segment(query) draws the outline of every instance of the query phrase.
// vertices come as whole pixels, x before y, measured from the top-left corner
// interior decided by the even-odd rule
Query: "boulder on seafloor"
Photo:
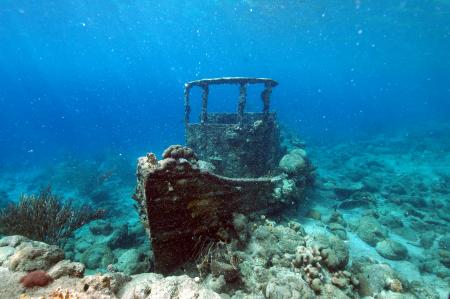
[[[54,245],[49,245],[45,243],[41,242],[28,240],[24,240],[18,245],[14,248],[14,252],[9,258],[8,266],[10,270],[15,271],[26,271],[43,270],[47,270],[58,262],[64,259],[64,254],[63,250],[58,247]]]
[[[409,294],[400,293],[389,290],[382,290],[381,292],[376,295],[376,299],[416,299],[417,297],[413,295]]]
[[[358,183],[353,183],[343,184],[334,187],[334,191],[337,196],[341,199],[349,198],[351,195],[357,192],[362,190],[364,187],[362,183],[360,182],[356,182]]]
[[[401,219],[401,217],[394,215],[391,213],[388,214],[380,217],[380,223],[381,223],[386,226],[393,229],[404,227],[404,225]]]
[[[376,244],[376,250],[379,254],[385,258],[392,260],[402,260],[407,259],[408,255],[408,252],[406,247],[400,243],[389,239],[384,239],[386,240],[381,241]]]
[[[450,268],[450,250],[440,249],[439,250],[439,258],[441,263],[448,268]]]
[[[308,285],[302,278],[301,274],[284,271],[278,271],[268,282],[265,289],[265,298],[270,299],[280,299],[303,298],[315,298],[314,292],[310,289]]]
[[[401,227],[392,229],[392,231],[409,241],[414,242],[418,241],[418,232],[410,227],[405,225]]]
[[[301,155],[289,153],[282,157],[282,158],[279,163],[279,167],[285,172],[289,174],[296,174],[300,172],[305,169],[306,165],[306,163],[304,159]]]
[[[433,245],[434,243],[436,238],[436,234],[433,232],[427,232],[429,233],[424,233],[420,235],[420,243],[422,247],[426,249],[430,249]]]
[[[126,251],[118,257],[118,261],[115,265],[118,270],[126,274],[131,275],[150,271],[151,265],[148,254],[142,250],[136,249],[131,249]]]
[[[438,244],[439,244],[439,248],[445,250],[450,250],[450,233],[447,233],[441,237]]]
[[[371,216],[363,216],[359,221],[356,230],[357,235],[364,241],[370,245],[375,246],[379,242],[383,240],[387,237],[387,231],[381,225],[377,220],[377,219]]]
[[[118,298],[149,298],[152,292],[152,285],[165,278],[163,275],[155,273],[143,273],[141,274],[133,275],[132,280],[127,283],[117,294]]]
[[[116,227],[112,233],[108,238],[106,242],[109,248],[113,250],[119,248],[128,248],[134,244],[136,244],[138,236],[131,231],[129,229],[128,223],[126,223]]]
[[[20,235],[13,235],[11,236],[6,236],[0,239],[0,247],[8,246],[14,248],[21,244],[23,242],[28,242],[32,240]]]
[[[358,263],[354,263],[354,268],[358,268],[353,271],[358,272],[357,276],[359,281],[359,292],[361,296],[374,296],[383,290],[387,287],[387,283],[393,281],[398,281],[398,277],[396,273],[389,265],[385,264],[365,264],[359,265]]]
[[[85,266],[84,264],[77,262],[73,262],[69,260],[61,260],[51,268],[48,271],[48,275],[50,275],[53,279],[57,279],[63,276],[83,277],[84,276]]]
[[[114,254],[109,247],[103,244],[99,244],[93,246],[89,248],[84,252],[81,255],[80,261],[85,264],[87,268],[92,270],[100,268],[106,269],[109,264],[114,264],[115,260]]]
[[[420,260],[420,264],[418,265],[421,272],[426,273],[431,273],[441,278],[449,278],[450,276],[450,269],[441,264],[439,260],[434,257],[430,255]]]
[[[307,218],[315,219],[316,220],[321,221],[322,216],[320,212],[321,211],[319,211],[315,209],[311,209],[311,211],[310,209],[306,215]]]
[[[133,279],[129,276],[119,272],[115,273],[98,274],[84,277],[78,284],[78,289],[83,292],[87,294],[92,296],[87,298],[95,298],[94,296],[99,296],[99,294],[105,295],[111,297],[101,297],[102,298],[111,298],[112,295],[116,294],[126,283]]]
[[[347,238],[347,233],[345,227],[341,224],[336,222],[332,222],[327,226],[328,230],[338,237],[343,240],[346,240]]]
[[[345,268],[349,260],[349,252],[347,244],[339,238],[333,235],[329,236],[322,234],[318,234],[320,235],[315,236],[312,242],[313,246],[319,249],[324,263],[327,268],[331,271],[335,271],[340,270]]]
[[[232,223],[235,231],[239,240],[239,241],[243,242],[247,240],[248,239],[250,234],[249,230],[249,226],[247,217],[245,215],[238,213],[234,213],[233,215],[233,219]]]
[[[222,297],[214,291],[205,288],[199,283],[195,279],[191,278],[186,275],[163,277],[161,275],[150,273],[146,273],[133,276],[133,280],[129,282],[122,288],[118,294],[119,298],[143,298],[147,299],[170,298],[179,298],[214,299],[221,299]]]
[[[377,202],[376,201],[373,195],[368,192],[358,191],[354,193],[349,197],[350,198],[344,199],[340,204],[339,202],[338,208],[343,209],[350,209],[363,207],[367,207],[372,205]]]
[[[93,235],[102,235],[106,236],[111,234],[113,231],[113,227],[111,223],[111,222],[101,219],[102,220],[97,220],[90,223],[89,225],[89,229]]]

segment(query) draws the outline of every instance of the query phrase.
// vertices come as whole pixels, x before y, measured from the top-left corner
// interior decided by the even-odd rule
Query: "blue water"
[[[351,258],[362,257],[389,264],[410,281],[419,279],[423,285],[446,294],[449,285],[450,143],[450,0],[189,0],[136,1],[126,0],[0,0],[0,213],[7,204],[18,201],[21,194],[35,194],[50,184],[56,195],[106,211],[105,221],[111,225],[111,231],[100,236],[86,224],[72,236],[64,249],[67,259],[85,262],[92,254],[86,248],[98,250],[101,256],[107,251],[117,259],[87,266],[89,272],[107,271],[109,265],[129,265],[123,253],[136,249],[149,260],[136,262],[133,274],[151,270],[149,242],[131,198],[136,184],[136,158],[152,151],[159,156],[168,145],[184,143],[184,124],[183,89],[185,82],[206,78],[244,76],[273,78],[280,84],[273,89],[271,106],[284,129],[299,135],[305,142],[310,162],[317,168],[315,183],[293,219],[305,226],[308,235],[329,226],[328,220],[337,209],[345,221]],[[364,220],[364,215],[373,215],[389,232],[389,237],[408,247],[409,257],[396,261],[386,259],[358,235],[357,229]],[[237,111],[238,86],[211,86],[208,107],[210,112]],[[249,86],[247,111],[262,110],[261,86]],[[342,208],[338,190],[351,190],[349,199],[370,202],[370,206]],[[201,91],[194,87],[191,93],[194,121],[198,119]],[[123,237],[108,249],[104,242],[117,232]],[[307,218],[322,213],[322,220]],[[396,228],[394,219],[405,224]]]
[[[394,127],[404,127],[423,122],[448,122],[450,110],[450,2],[442,0],[422,1],[287,1],[94,1],[22,1],[2,0],[0,6],[0,164],[15,165],[60,159],[68,156],[87,157],[105,150],[134,157],[151,150],[159,152],[168,145],[183,142],[183,82],[202,78],[225,76],[249,76],[272,77],[281,84],[273,91],[273,107],[286,125],[298,131],[302,137],[315,143],[376,133]],[[235,110],[237,91],[219,88],[210,101],[220,110]]]

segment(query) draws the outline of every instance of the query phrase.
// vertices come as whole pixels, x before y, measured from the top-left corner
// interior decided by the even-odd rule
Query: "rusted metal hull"
[[[233,213],[241,213],[247,215],[257,212],[264,213],[272,213],[293,203],[276,197],[274,193],[275,189],[284,181],[282,176],[270,178],[230,178],[217,175],[201,168],[195,159],[183,157],[174,158],[167,154],[165,159],[158,161],[151,155],[140,159],[141,168],[145,174],[140,176],[142,181],[138,186],[144,189],[138,192],[142,198],[138,198],[146,215],[155,261],[155,270],[162,273],[169,273],[193,258],[204,241],[228,241],[233,233],[232,222]]]

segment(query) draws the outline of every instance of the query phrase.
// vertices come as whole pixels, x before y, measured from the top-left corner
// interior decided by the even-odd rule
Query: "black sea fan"
[[[74,205],[72,200],[63,200],[60,196],[53,194],[49,186],[37,195],[22,195],[17,204],[11,204],[0,211],[0,233],[8,235],[23,235],[33,240],[42,241],[49,244],[53,244],[63,246],[67,240],[73,233],[76,230],[87,223],[100,218],[104,216],[104,210],[93,210],[89,206],[85,205],[78,206]]]

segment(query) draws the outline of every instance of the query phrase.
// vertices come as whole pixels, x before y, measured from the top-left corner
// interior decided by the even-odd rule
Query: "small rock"
[[[112,233],[113,229],[112,225],[109,221],[103,220],[96,220],[98,221],[91,222],[89,225],[89,230],[95,235],[102,235],[106,236]]]
[[[126,251],[119,257],[116,265],[118,270],[125,273],[125,274],[132,275],[140,273],[147,272],[150,270],[150,264],[149,257],[143,252],[137,249],[131,249]]]
[[[306,167],[306,163],[303,157],[299,155],[293,154],[288,154],[284,156],[283,157],[279,163],[279,167],[285,172],[289,174],[296,174],[302,171]]]
[[[332,277],[331,282],[333,284],[342,289],[345,289],[348,285],[347,280],[342,278]]]
[[[223,275],[226,282],[230,283],[236,281],[240,276],[239,270],[234,267],[230,264],[217,261],[213,261],[210,266],[211,272],[212,272],[214,276],[218,276]]]
[[[299,275],[295,275],[286,271],[282,270],[277,273],[276,277],[271,278],[267,284],[265,291],[265,299],[281,299],[304,298],[315,298],[314,293],[304,280]],[[320,292],[319,283],[321,283],[320,279],[314,283],[314,287]]]
[[[359,272],[357,276],[359,281],[359,292],[361,296],[375,296],[375,294],[379,293],[385,288],[387,279],[398,279],[396,274],[394,270],[386,264],[372,264],[368,265],[363,265]]]
[[[322,216],[320,212],[318,210],[313,209],[309,210],[309,211],[307,215],[308,218],[311,218],[316,220],[321,221]]]
[[[186,275],[182,275],[180,276],[171,276],[163,278],[164,279],[157,280],[150,284],[150,288],[151,292],[148,297],[144,297],[149,299],[156,298],[185,298],[208,299],[221,299],[221,296],[215,292],[202,286],[202,284],[198,283],[192,278],[191,278]],[[129,297],[121,296],[121,298],[132,298],[134,297]],[[128,288],[128,285],[125,287]]]
[[[420,243],[423,248],[428,249],[432,247],[436,238],[436,234],[432,232],[427,232],[429,233],[423,233],[420,238]]]
[[[402,221],[401,218],[402,217],[394,216],[393,214],[389,214],[380,218],[380,223],[387,226],[387,227],[395,229],[396,228],[400,228],[404,226]]]
[[[407,258],[408,256],[408,252],[406,247],[400,243],[389,239],[386,239],[376,244],[376,251],[382,256],[388,259],[393,260],[403,260]]]
[[[297,222],[293,221],[289,221],[288,226],[290,228],[302,236],[305,236],[306,234],[306,232],[301,224]]]
[[[30,240],[23,236],[18,235],[14,235],[12,236],[7,236],[0,239],[0,247],[6,246],[15,247],[26,241],[29,242]]]
[[[390,290],[394,292],[401,292],[403,291],[403,287],[402,284],[399,279],[388,278],[386,281],[386,287]]]
[[[105,269],[110,264],[114,264],[115,258],[111,250],[108,246],[104,245],[95,245],[90,248],[84,252],[81,256],[80,261],[89,269],[95,270],[101,268]]]
[[[124,285],[132,279],[131,277],[119,272],[117,273],[98,274],[84,277],[79,284],[79,289],[87,294],[98,294],[98,292],[103,294],[108,295],[116,294],[121,288]]]
[[[439,249],[439,258],[441,263],[448,268],[450,268],[450,250]]]
[[[336,186],[334,189],[335,194],[340,198],[343,199],[350,197],[354,193],[362,190],[364,186],[363,185],[361,182],[356,182],[358,183],[352,183],[345,185]]]
[[[417,231],[407,226],[403,226],[405,227],[401,227],[393,229],[394,232],[406,239],[412,242],[416,242],[418,240],[417,235]]]
[[[342,224],[334,222],[328,225],[328,229],[335,235],[339,237],[340,239],[345,240],[347,239],[347,233],[345,228]]]
[[[124,223],[126,224],[121,224],[120,226],[116,227],[112,234],[108,237],[108,239],[106,243],[112,250],[120,248],[131,248],[137,242],[138,238],[138,236],[128,227],[128,223]]]
[[[339,238],[335,236],[328,236],[321,234],[315,237],[313,244],[315,246],[319,249],[325,265],[330,271],[334,271],[342,269],[346,266],[349,260],[349,252],[347,244]]]
[[[446,250],[450,250],[450,233],[448,233],[441,237],[441,239],[439,241],[439,248],[442,249]]]
[[[27,241],[29,242],[24,242],[17,246],[15,252],[9,259],[9,269],[12,271],[25,271],[27,272],[37,270],[47,270],[58,262],[64,259],[64,251],[57,246],[53,245],[49,245],[42,242],[32,241]]]
[[[76,262],[72,262],[69,260],[62,260],[52,267],[48,272],[48,273],[53,279],[57,279],[63,276],[83,277],[85,269],[85,265],[81,263]]]
[[[305,149],[300,148],[296,148],[292,150],[288,153],[294,155],[298,155],[302,157],[303,158],[307,158],[307,153]]]
[[[359,224],[356,231],[359,237],[364,241],[370,245],[375,246],[379,242],[386,238],[387,234],[386,230],[384,229],[374,217],[370,216],[365,216],[360,219]]]
[[[15,251],[14,247],[6,246],[2,246],[4,247],[0,247],[0,265],[4,265],[2,264],[5,263],[11,255],[13,255]]]
[[[371,202],[367,201],[368,200],[354,199],[347,199],[338,204],[338,208],[341,209],[351,209],[369,206],[371,205]]]
[[[316,293],[320,293],[321,287],[322,287],[322,283],[320,279],[318,278],[316,278],[312,280],[311,285],[311,289],[315,291]]]

